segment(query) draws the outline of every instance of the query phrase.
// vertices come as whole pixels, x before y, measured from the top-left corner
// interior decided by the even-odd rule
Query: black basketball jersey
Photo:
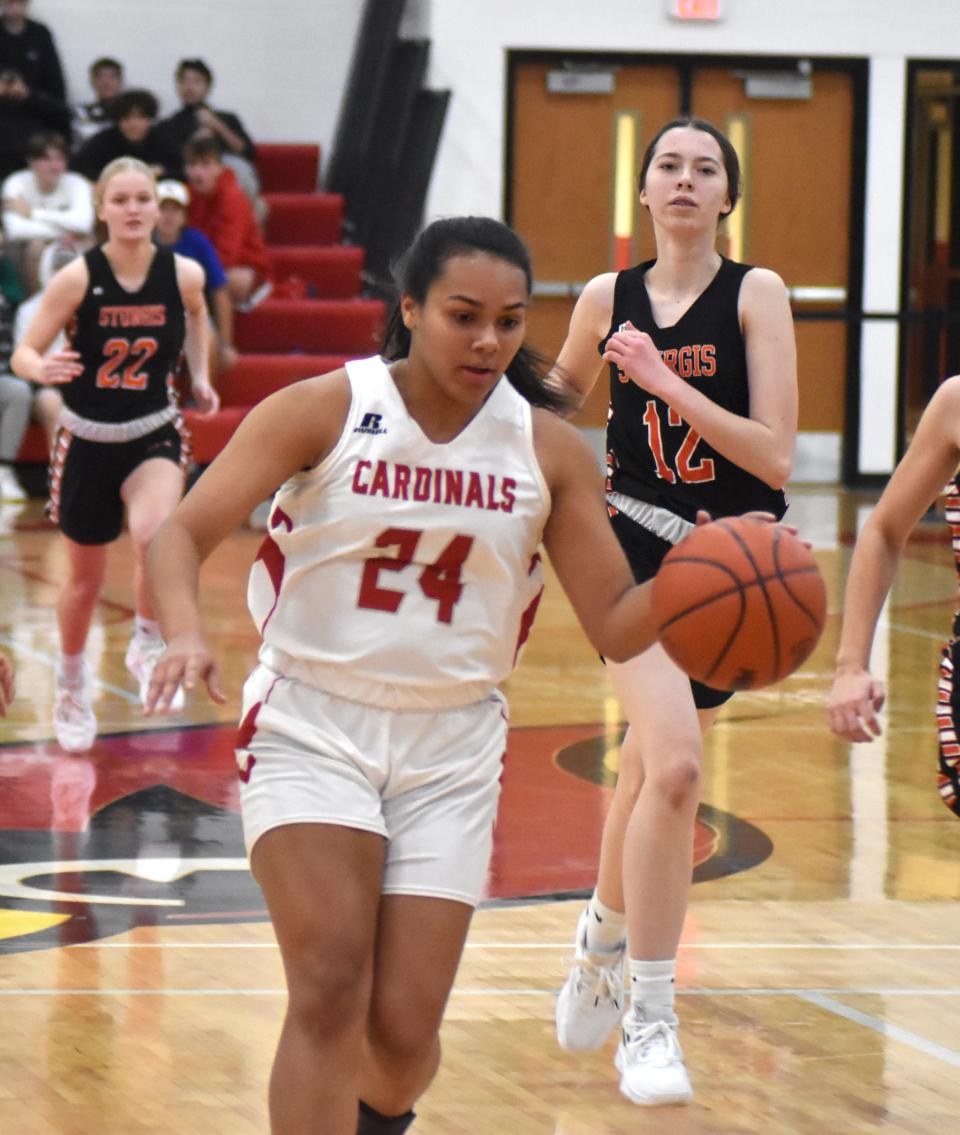
[[[67,332],[71,348],[79,352],[84,373],[60,388],[68,408],[87,419],[115,423],[129,421],[163,409],[175,400],[174,379],[183,348],[186,317],[177,281],[174,254],[157,248],[144,283],[137,292],[129,292],[120,286],[101,247],[96,247],[85,254],[89,278],[87,289]]]
[[[607,429],[608,489],[667,509],[693,523],[698,509],[706,509],[714,518],[761,509],[782,516],[786,508],[785,496],[715,451],[663,401],[622,376],[613,364],[610,368],[610,412]],[[650,335],[668,366],[721,407],[741,416],[749,416],[749,394],[745,345],[739,323],[738,300],[742,280],[751,267],[724,258],[714,279],[674,325],[660,328],[655,321],[643,278],[656,261],[651,260],[616,275],[611,328],[599,346],[601,354],[609,337],[626,321]]]

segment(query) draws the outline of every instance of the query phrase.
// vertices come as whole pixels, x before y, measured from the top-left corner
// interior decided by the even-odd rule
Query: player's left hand
[[[218,704],[225,704],[226,697],[222,690],[219,668],[215,658],[201,637],[189,636],[180,636],[172,639],[154,668],[148,688],[144,711],[147,716],[168,711],[178,686],[182,685],[185,691],[192,691],[202,683],[206,685],[210,698]]]
[[[649,334],[639,331],[628,321],[609,338],[603,357],[604,361],[611,363],[627,378],[650,393],[668,401],[670,394],[682,380],[664,363],[660,353]]]
[[[885,685],[863,668],[837,670],[827,702],[827,715],[830,728],[837,735],[853,742],[869,742],[881,734],[882,730],[877,714],[882,709],[885,699]]]
[[[206,416],[214,414],[220,407],[220,398],[216,391],[210,384],[208,380],[200,380],[191,384],[191,392],[199,410]]]

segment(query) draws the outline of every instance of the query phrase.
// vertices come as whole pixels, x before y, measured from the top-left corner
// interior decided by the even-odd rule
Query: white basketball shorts
[[[436,711],[385,710],[340,698],[259,665],[244,686],[243,716],[237,750],[243,825],[248,856],[259,837],[273,828],[294,823],[334,824],[379,833],[387,841],[382,893],[425,895],[476,905],[483,893],[490,855],[507,729],[506,702],[498,691],[470,706]]]

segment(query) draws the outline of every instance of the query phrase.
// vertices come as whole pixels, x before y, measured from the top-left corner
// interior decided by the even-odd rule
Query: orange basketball
[[[672,659],[691,677],[719,690],[756,689],[786,678],[811,654],[820,636],[826,616],[826,588],[812,553],[798,538],[772,523],[736,516],[698,526],[666,555],[653,582],[652,603],[661,643]]]

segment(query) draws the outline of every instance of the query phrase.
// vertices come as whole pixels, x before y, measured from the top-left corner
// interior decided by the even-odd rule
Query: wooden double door
[[[624,253],[623,221],[615,219],[618,165],[625,158],[618,144],[618,121],[627,115],[633,122],[636,166],[649,139],[664,122],[684,112],[711,120],[733,138],[743,165],[743,197],[732,219],[723,225],[720,251],[779,272],[790,289],[797,322],[801,430],[844,433],[845,392],[859,324],[851,315],[861,309],[861,243],[850,217],[857,190],[858,158],[856,136],[859,91],[856,67],[776,63],[778,70],[728,61],[589,59],[540,54],[510,58],[510,107],[506,216],[529,244],[539,288],[531,316],[531,340],[548,355],[555,355],[563,340],[579,287],[595,274],[615,268]],[[652,231],[637,202],[628,253],[633,262],[653,255]],[[606,395],[600,382],[580,417],[580,424],[598,426],[605,420]]]

